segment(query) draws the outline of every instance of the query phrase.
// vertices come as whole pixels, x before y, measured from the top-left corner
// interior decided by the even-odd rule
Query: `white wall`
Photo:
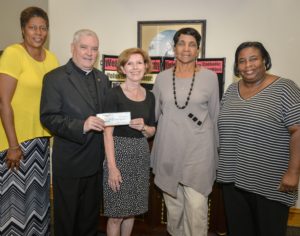
[[[22,37],[20,27],[20,19],[19,21],[21,11],[27,7],[32,6],[36,6],[40,7],[46,11],[47,11],[48,7],[48,0],[0,0],[0,30],[1,34],[0,41],[0,50],[2,50],[8,45],[13,43],[17,43],[22,41]]]
[[[242,42],[248,40],[257,40],[263,42],[270,53],[273,61],[273,67],[272,72],[281,76],[293,79],[300,85],[300,77],[298,73],[298,58],[300,50],[300,28],[297,24],[300,20],[300,0],[294,0],[221,0],[153,0],[149,1],[141,0],[112,0],[108,1],[100,0],[50,0],[49,5],[49,12],[51,20],[51,38],[50,47],[58,56],[62,63],[66,62],[70,55],[69,45],[71,41],[73,33],[80,28],[90,28],[96,31],[100,37],[100,47],[101,53],[110,54],[119,54],[123,49],[137,45],[137,21],[156,20],[174,20],[207,19],[206,44],[206,57],[226,57],[227,61],[226,70],[226,88],[232,80],[232,68],[235,49]]]
[[[206,44],[206,57],[226,57],[226,88],[232,81],[232,68],[235,49],[241,42],[251,40],[262,41],[270,53],[273,61],[272,73],[294,80],[300,85],[299,66],[300,40],[299,14],[300,4],[299,0],[188,0],[154,0],[148,1],[140,0],[49,0],[49,13],[51,26],[50,31],[51,36],[50,49],[56,53],[61,63],[65,63],[70,58],[70,44],[74,32],[81,28],[90,28],[97,32],[100,38],[100,49],[102,54],[118,54],[125,48],[137,46],[137,21],[158,20],[182,20],[207,19]],[[297,207],[300,208],[300,198],[297,203]]]

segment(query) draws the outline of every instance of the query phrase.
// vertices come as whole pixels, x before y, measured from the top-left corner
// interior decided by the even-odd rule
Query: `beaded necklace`
[[[175,64],[173,72],[173,78],[172,76],[173,86],[173,90],[174,100],[175,104],[178,109],[185,109],[188,105],[193,88],[195,79],[196,66],[193,73],[193,76],[189,92],[186,100],[185,105],[181,106],[178,105],[176,93],[175,75],[176,69],[176,64]]]

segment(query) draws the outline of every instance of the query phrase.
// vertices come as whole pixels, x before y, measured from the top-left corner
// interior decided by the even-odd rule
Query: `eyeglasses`
[[[35,31],[39,30],[44,32],[48,31],[48,30],[47,26],[41,25],[42,26],[32,25],[27,27],[32,31]]]
[[[189,113],[188,116],[190,118],[199,126],[203,125],[202,124],[202,120],[201,122],[196,116],[193,115],[195,114]]]

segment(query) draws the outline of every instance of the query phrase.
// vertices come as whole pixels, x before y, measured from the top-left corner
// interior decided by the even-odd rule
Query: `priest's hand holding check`
[[[104,120],[103,119],[99,119],[99,118],[95,116],[91,116],[87,118],[84,123],[83,132],[86,133],[92,130],[99,131],[100,131],[104,130],[105,126]]]

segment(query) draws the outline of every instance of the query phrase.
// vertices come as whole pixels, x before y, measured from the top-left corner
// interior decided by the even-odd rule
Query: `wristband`
[[[12,146],[7,149],[9,150],[16,150],[20,149],[20,146],[18,145],[16,146]]]

